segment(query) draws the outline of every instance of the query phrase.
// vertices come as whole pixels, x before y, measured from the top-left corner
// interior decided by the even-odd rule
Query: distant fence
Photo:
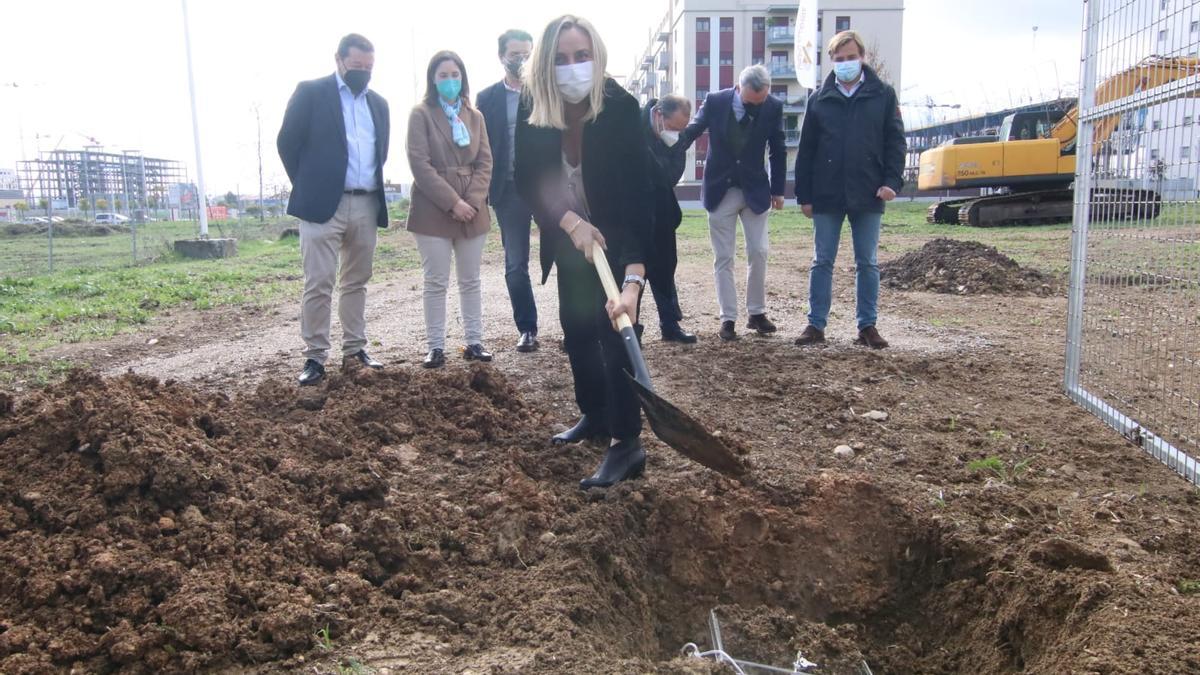
[[[0,277],[26,277],[78,269],[108,268],[149,263],[172,255],[172,245],[175,240],[195,237],[198,233],[198,223],[186,221],[163,221],[100,223],[69,217],[61,222],[44,222],[0,223]],[[227,236],[241,240],[267,238],[276,238],[284,227],[278,219],[268,219],[264,224],[254,217],[230,221],[211,221],[208,228],[210,237]]]
[[[1200,169],[1200,104],[1200,30],[1200,3],[1195,0],[1086,0],[1084,4],[1084,39],[1080,105],[1065,388],[1073,399],[1190,481],[1200,485],[1200,333],[1200,206],[1193,188]],[[1143,188],[1135,192],[1125,187],[1135,184]]]

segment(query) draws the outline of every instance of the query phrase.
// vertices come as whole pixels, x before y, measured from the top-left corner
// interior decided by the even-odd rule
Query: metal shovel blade
[[[626,373],[654,434],[665,443],[687,457],[711,469],[727,475],[740,476],[746,473],[746,467],[724,443],[721,439],[713,435],[698,422],[654,392],[630,374]]]

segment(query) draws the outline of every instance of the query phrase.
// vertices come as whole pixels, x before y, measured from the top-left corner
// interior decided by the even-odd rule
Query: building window
[[[709,91],[705,89],[696,89],[696,97],[697,101],[702,102],[705,100],[709,93]]]
[[[719,58],[719,65],[724,66],[733,66],[733,56],[732,52],[721,52]]]
[[[1167,37],[1167,29],[1161,29],[1158,34],[1158,42],[1165,42]]]
[[[820,13],[818,13],[817,26],[817,31],[819,34],[822,30],[822,17]]]
[[[1159,160],[1159,149],[1151,149],[1148,157],[1152,160]]]
[[[698,66],[710,66],[710,53],[703,53],[701,54],[697,54],[697,62],[696,62]]]
[[[1190,24],[1190,33],[1195,34],[1200,30],[1200,21],[1192,21]]]
[[[1193,115],[1188,115],[1183,117],[1183,126],[1191,126],[1193,122]]]
[[[755,32],[765,32],[765,17],[752,17],[752,30]],[[1195,22],[1193,22],[1193,32],[1195,32]]]
[[[1154,130],[1159,130],[1163,127],[1160,120],[1153,120],[1151,125],[1151,129]]]
[[[1181,160],[1190,160],[1190,146],[1182,146],[1180,149],[1180,154],[1179,156]]]
[[[719,26],[720,32],[733,32],[734,28],[734,19],[731,17],[723,17],[719,19]]]
[[[843,31],[850,30],[851,27],[850,18],[849,16],[837,16],[836,21],[835,28],[838,33]]]
[[[765,58],[761,55],[751,58],[751,65],[761,65],[765,63]]]
[[[1160,5],[1160,9],[1164,11],[1168,10],[1169,4],[1169,0],[1161,0]]]
[[[707,18],[696,18],[696,32],[710,32],[710,20]]]

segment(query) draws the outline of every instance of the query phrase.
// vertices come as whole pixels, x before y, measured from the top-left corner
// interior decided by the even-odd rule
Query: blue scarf
[[[459,118],[459,113],[463,104],[460,96],[452,106],[446,103],[444,99],[439,96],[438,100],[444,113],[446,114],[452,130],[452,138],[456,145],[460,147],[467,147],[470,143],[470,137],[469,132],[466,126]]]

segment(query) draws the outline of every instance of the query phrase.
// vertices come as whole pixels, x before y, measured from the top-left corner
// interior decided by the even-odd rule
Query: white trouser
[[[354,195],[344,194],[332,219],[324,223],[300,222],[300,244],[304,277],[304,287],[301,305],[301,334],[305,344],[304,357],[325,364],[330,347],[331,299],[340,256],[340,266],[338,314],[343,331],[342,349],[344,357],[353,354],[364,348],[367,343],[365,313],[366,285],[372,275],[373,255],[377,238],[378,195]]]
[[[446,300],[452,256],[454,260],[466,344],[482,344],[483,333],[482,320],[482,296],[480,275],[482,259],[487,237],[486,233],[467,239],[452,239],[413,233],[421,256],[424,279],[423,301],[428,349],[444,349],[446,332]]]
[[[730,188],[716,209],[709,213],[710,237],[714,255],[714,274],[721,321],[736,321],[738,314],[737,294],[733,271],[736,248],[736,225],[740,216],[745,237],[748,263],[746,301],[748,315],[765,314],[765,283],[769,248],[768,225],[769,210],[757,215],[746,205],[742,189]]]

